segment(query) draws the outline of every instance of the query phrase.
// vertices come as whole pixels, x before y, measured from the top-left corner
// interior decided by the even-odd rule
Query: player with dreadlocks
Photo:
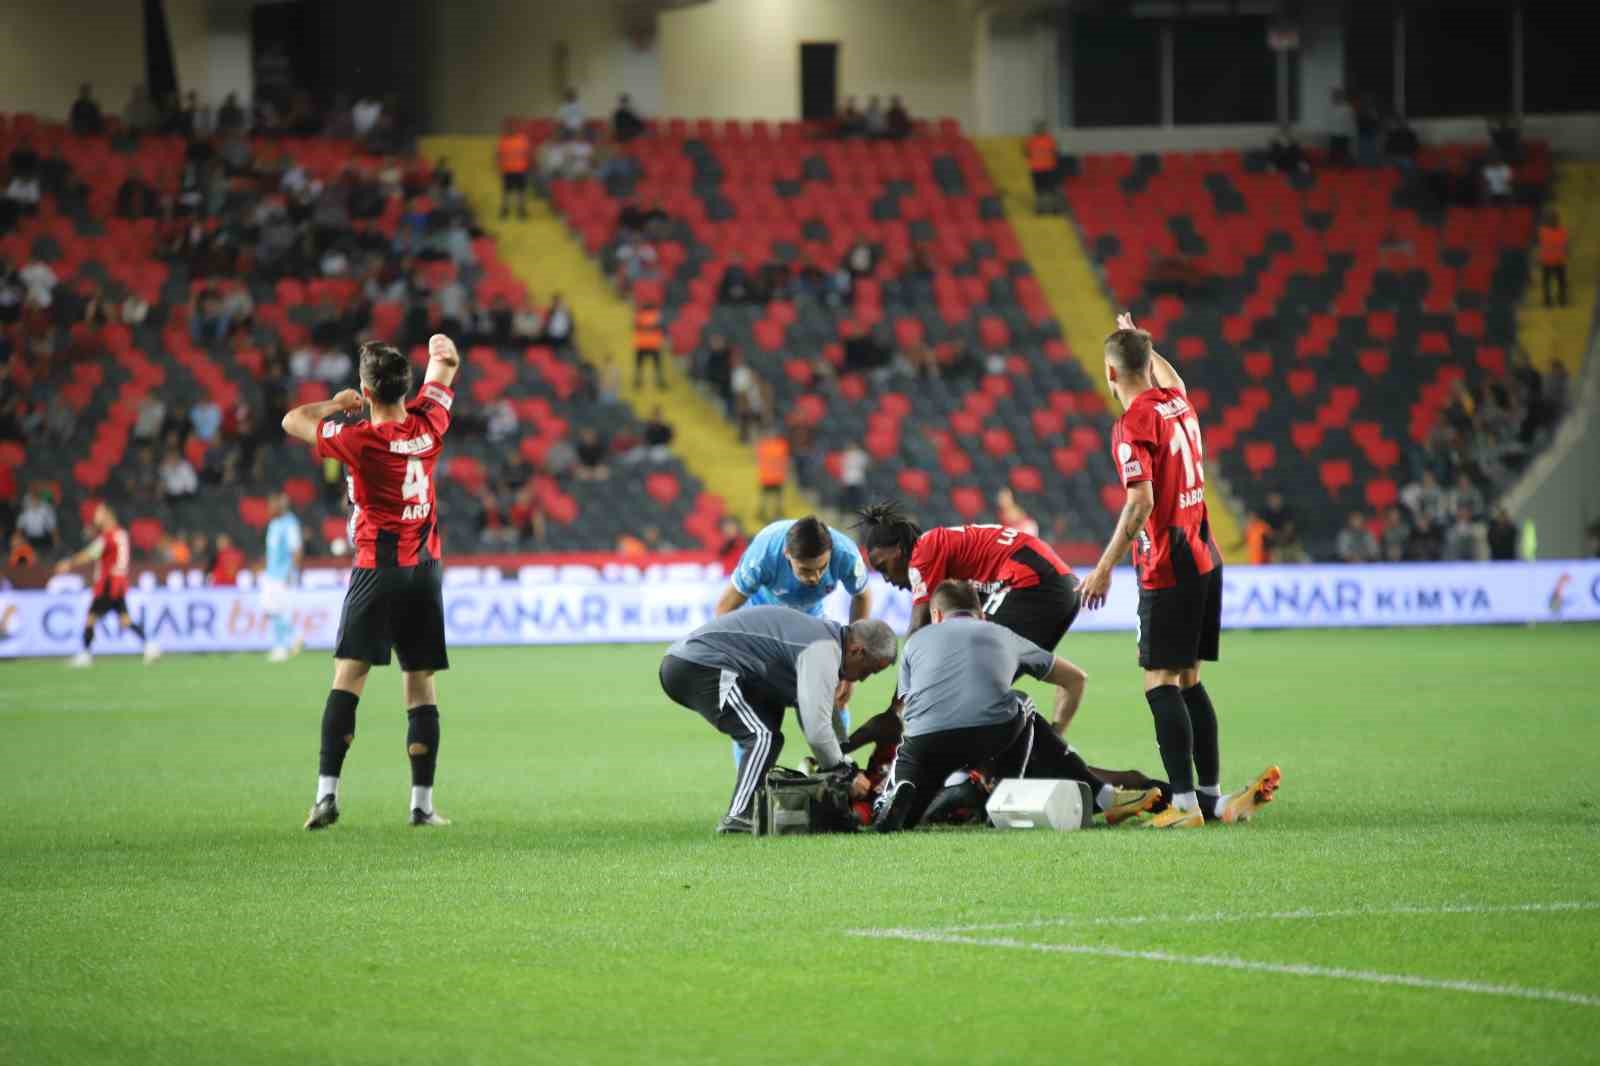
[[[1079,609],[1078,580],[1050,546],[1028,532],[1001,525],[964,525],[922,531],[894,501],[880,501],[860,510],[857,526],[870,563],[894,586],[912,591],[913,603],[909,636],[929,623],[931,592],[947,579],[971,581],[986,598],[982,615],[1043,649],[1053,652],[1075,619]],[[1087,675],[1074,665],[1077,676],[1053,724],[1063,732],[1080,704]]]

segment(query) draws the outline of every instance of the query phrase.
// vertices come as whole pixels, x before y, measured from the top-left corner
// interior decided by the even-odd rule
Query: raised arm
[[[342,412],[361,410],[363,406],[361,395],[354,389],[344,389],[329,400],[300,405],[284,415],[281,424],[287,435],[308,444],[315,444],[318,425],[325,419]]]
[[[1151,374],[1154,384],[1161,388],[1172,389],[1186,393],[1186,388],[1183,381],[1170,362],[1151,347]],[[1136,329],[1131,314],[1126,312],[1118,315],[1117,324],[1119,329]]]
[[[461,365],[461,358],[453,341],[443,334],[433,334],[428,341],[429,360],[424,383],[437,383],[447,388],[451,387]]]

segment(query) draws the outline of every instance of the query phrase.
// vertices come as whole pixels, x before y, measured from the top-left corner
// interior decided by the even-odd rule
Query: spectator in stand
[[[1002,525],[1033,536],[1038,536],[1039,530],[1038,524],[1019,504],[1010,488],[1004,486],[996,493],[996,504],[998,516]]]
[[[866,120],[857,107],[855,97],[851,96],[846,98],[844,105],[836,121],[836,135],[841,138],[851,138],[864,136],[866,132]]]
[[[1304,553],[1299,544],[1297,525],[1293,514],[1286,504],[1280,491],[1272,491],[1267,496],[1266,505],[1259,514],[1268,528],[1267,546],[1273,562],[1304,562]]]
[[[135,441],[143,443],[153,442],[159,437],[165,420],[166,410],[164,403],[160,400],[156,391],[151,391],[141,400],[131,434]]]
[[[877,254],[872,245],[863,240],[857,240],[846,253],[843,262],[844,267],[849,271],[853,278],[858,279],[871,276],[876,269],[878,262]]]
[[[840,454],[839,465],[840,471],[839,478],[841,487],[840,510],[847,514],[855,514],[867,504],[866,479],[870,458],[859,442],[852,440]]]
[[[566,348],[574,342],[575,328],[575,321],[560,292],[552,294],[551,303],[544,316],[542,342],[558,349]]]
[[[11,568],[18,569],[32,567],[38,563],[38,552],[23,533],[21,529],[12,529],[7,557],[7,565]]]
[[[115,211],[118,217],[128,219],[153,218],[160,215],[160,201],[157,192],[144,178],[142,169],[136,165],[130,167],[129,175],[118,188]]]
[[[1382,561],[1391,562],[1399,562],[1407,559],[1412,535],[1412,531],[1404,511],[1398,505],[1391,505],[1385,514],[1381,532],[1380,547]]]
[[[235,92],[228,92],[217,112],[216,121],[217,132],[228,134],[243,132],[245,127],[245,115]]]
[[[614,139],[618,142],[625,143],[643,134],[646,129],[645,123],[635,111],[629,94],[623,93],[619,97],[617,106],[612,115],[612,130]]]
[[[1310,167],[1303,150],[1291,126],[1285,124],[1280,126],[1269,145],[1268,154],[1273,167],[1286,176],[1300,175],[1309,173]]]
[[[224,532],[218,534],[209,574],[209,585],[221,587],[230,587],[236,584],[238,574],[246,565],[246,558],[243,552],[235,546],[229,534]]]
[[[1336,555],[1341,562],[1354,564],[1376,562],[1380,556],[1377,540],[1367,525],[1364,516],[1358,511],[1353,511],[1348,514],[1345,527],[1340,531],[1336,543]]]
[[[557,479],[563,481],[574,475],[578,467],[579,457],[577,449],[569,438],[561,437],[553,442],[546,451],[542,465],[545,472]]]
[[[563,95],[563,101],[557,109],[557,121],[559,129],[575,137],[581,136],[584,132],[585,114],[575,88],[569,87]]]
[[[1568,235],[1555,209],[1547,210],[1540,227],[1538,240],[1542,290],[1545,308],[1552,307],[1552,282],[1557,293],[1555,304],[1564,307],[1568,303],[1567,281]]]
[[[787,438],[776,424],[769,424],[755,446],[760,498],[758,516],[762,522],[772,522],[782,517],[784,508],[784,489],[789,477],[790,446]]]
[[[534,547],[541,547],[546,543],[547,529],[544,498],[538,479],[530,479],[518,489],[511,508],[511,535],[516,541],[526,537]]]
[[[1443,505],[1447,513],[1452,513],[1465,506],[1474,517],[1481,516],[1486,510],[1484,497],[1466,472],[1462,471],[1458,475],[1455,484],[1445,500]]]
[[[1504,507],[1495,507],[1487,527],[1486,536],[1489,558],[1496,561],[1510,561],[1516,559],[1519,530]]]
[[[1445,536],[1443,557],[1450,561],[1480,561],[1490,558],[1485,527],[1474,515],[1470,508],[1464,504],[1457,507],[1454,520]]]
[[[365,140],[376,131],[383,112],[383,102],[375,96],[367,95],[357,100],[349,112],[353,136],[358,140]]]
[[[24,498],[20,512],[17,518],[16,528],[34,549],[41,552],[54,551],[59,543],[58,519],[56,509],[47,491],[35,489],[29,491]]]
[[[845,370],[852,372],[868,372],[888,366],[894,357],[888,347],[880,343],[873,332],[860,323],[852,321],[845,326],[844,355]]]
[[[729,381],[732,412],[737,425],[741,442],[748,442],[753,429],[761,425],[766,417],[764,395],[759,378],[746,362],[741,352],[734,350],[731,357]]]
[[[317,360],[315,371],[316,379],[335,387],[348,383],[352,378],[355,368],[351,357],[341,346],[330,346],[323,350]]]
[[[104,131],[104,122],[101,110],[93,95],[92,86],[88,83],[83,83],[80,87],[79,95],[71,107],[69,119],[69,125],[73,133],[80,136],[96,136]]]
[[[646,449],[646,457],[653,462],[667,462],[670,458],[670,448],[674,435],[674,429],[665,419],[661,407],[658,405],[653,408],[649,419],[643,427],[643,443]]]
[[[1407,485],[1401,490],[1400,497],[1418,530],[1441,526],[1448,514],[1445,497],[1433,470],[1425,469],[1418,480]]]
[[[607,461],[609,450],[607,442],[595,429],[587,427],[579,431],[576,447],[577,463],[574,472],[577,479],[583,481],[603,481],[610,478],[610,470]]]
[[[744,554],[749,542],[738,519],[731,515],[725,515],[719,525],[720,542],[716,552],[725,574],[731,574]]]
[[[880,97],[872,94],[869,99],[863,115],[866,136],[873,138],[881,138],[886,136],[888,131],[887,117],[883,108]]]
[[[886,116],[886,135],[892,139],[904,139],[910,137],[913,131],[913,123],[908,111],[904,105],[900,96],[893,94]]]
[[[1353,107],[1355,124],[1357,134],[1358,162],[1363,166],[1377,166],[1379,155],[1379,141],[1383,126],[1382,117],[1376,102],[1369,93],[1356,96]]]
[[[132,87],[129,98],[122,115],[124,131],[131,136],[136,136],[156,129],[160,124],[161,116],[145,85],[137,84]]]
[[[1512,168],[1505,158],[1497,155],[1490,158],[1482,167],[1481,174],[1485,196],[1490,205],[1506,205],[1512,202],[1514,192]]]
[[[1035,122],[1034,131],[1024,142],[1024,153],[1027,160],[1035,195],[1035,214],[1058,213],[1062,208],[1060,163],[1059,148],[1045,121],[1041,119]]]
[[[744,265],[742,255],[736,252],[730,256],[729,262],[723,273],[718,289],[718,301],[723,304],[734,305],[748,304],[756,302],[755,282]]]
[[[1390,163],[1404,170],[1413,169],[1420,146],[1419,138],[1414,129],[1410,127],[1404,116],[1396,114],[1390,117],[1384,139],[1384,153]]]
[[[617,555],[626,560],[635,561],[643,560],[648,554],[648,548],[642,539],[630,533],[624,533],[619,536],[614,550]]]
[[[199,486],[198,477],[193,467],[175,445],[169,446],[158,470],[161,493],[166,500],[173,502],[190,498],[196,494]]]
[[[216,440],[220,431],[223,417],[219,404],[209,398],[202,398],[191,407],[189,414],[192,436],[204,442],[208,445]]]
[[[497,165],[501,175],[502,187],[500,214],[501,219],[509,217],[512,199],[516,202],[518,219],[526,219],[526,195],[528,175],[532,154],[531,142],[520,126],[511,120],[507,120],[497,146]]]
[[[190,332],[191,339],[197,344],[218,344],[227,338],[229,323],[220,294],[213,288],[206,286],[196,291],[191,297]]]

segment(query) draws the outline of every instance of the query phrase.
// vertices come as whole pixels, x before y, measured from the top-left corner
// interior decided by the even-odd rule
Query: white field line
[[[1339,980],[1361,983],[1460,992],[1497,997],[1554,1002],[1600,1008],[1600,997],[1557,990],[1351,969],[1302,964],[1261,962],[1220,955],[1183,955],[1162,951],[1126,949],[1094,945],[1034,943],[1007,937],[975,937],[943,932],[901,929],[853,930],[850,935],[882,939],[997,948],[1208,967],[1240,971]]]
[[[1411,905],[1386,907],[1321,910],[1302,909],[1278,911],[1197,913],[1184,915],[1154,914],[1123,916],[1060,916],[1019,921],[944,926],[928,930],[850,930],[851,935],[870,936],[883,932],[928,931],[946,933],[1015,930],[1062,926],[1122,926],[1226,923],[1358,918],[1366,917],[1534,913],[1551,913],[1600,910],[1600,900],[1563,902],[1507,904]]]

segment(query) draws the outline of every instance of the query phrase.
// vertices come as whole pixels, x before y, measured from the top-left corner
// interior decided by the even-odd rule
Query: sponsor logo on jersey
[[[915,567],[910,567],[908,574],[914,598],[920,598],[926,595],[927,591],[924,579],[919,570]]]
[[[331,421],[325,421],[322,427],[321,434],[324,438],[332,438],[343,430],[345,424]]]
[[[434,439],[430,433],[426,433],[419,437],[402,440],[390,441],[388,446],[391,453],[411,455],[423,452],[433,447]]]
[[[447,411],[451,410],[453,402],[453,397],[451,393],[436,383],[424,383],[419,394],[421,398],[427,398],[437,403]]]

